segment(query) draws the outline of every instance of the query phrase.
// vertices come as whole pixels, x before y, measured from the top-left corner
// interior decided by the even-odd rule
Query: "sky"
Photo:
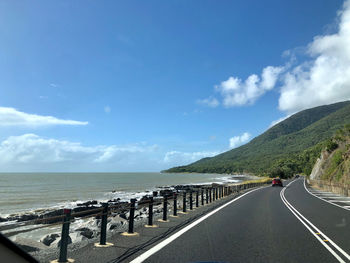
[[[0,172],[127,172],[158,171],[175,166],[182,165],[238,147],[264,132],[276,123],[301,110],[350,99],[350,1],[331,0],[287,1],[271,0],[203,1],[78,1],[22,1],[2,0],[0,4]]]

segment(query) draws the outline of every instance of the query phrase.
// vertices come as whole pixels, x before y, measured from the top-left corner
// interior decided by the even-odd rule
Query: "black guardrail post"
[[[102,203],[103,211],[102,209],[101,224],[100,242],[100,245],[106,245],[106,231],[107,225],[108,207],[108,203]]]
[[[197,189],[196,194],[196,207],[199,207],[199,192]]]
[[[173,194],[173,216],[177,216],[177,194],[175,191]]]
[[[61,236],[60,247],[60,251],[59,258],[58,262],[67,262],[67,251],[69,234],[69,230],[71,215],[71,209],[64,209],[63,212],[65,216],[63,220],[62,231]]]
[[[218,198],[218,189],[217,187],[215,193],[216,197],[216,201]]]
[[[212,188],[210,188],[209,191],[209,201],[211,204],[212,200]]]
[[[186,210],[186,191],[184,191],[183,194],[183,211],[185,214]]]
[[[168,211],[167,206],[167,198],[166,194],[163,198],[163,221],[167,221],[167,209]]]
[[[210,203],[209,202],[209,196],[208,192],[209,192],[208,188],[206,188],[206,204]]]
[[[148,218],[148,225],[151,226],[153,225],[153,197],[150,197],[149,200]]]
[[[135,208],[135,204],[137,199],[130,199],[130,209],[129,222],[129,226],[128,233],[130,234],[134,233],[134,218]]]
[[[193,210],[193,194],[191,189],[190,194],[190,210]]]
[[[201,189],[201,205],[204,206],[204,191],[205,190]]]

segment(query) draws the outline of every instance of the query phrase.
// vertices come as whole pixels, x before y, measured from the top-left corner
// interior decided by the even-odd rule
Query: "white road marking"
[[[338,207],[343,209],[347,210],[349,209],[347,209],[342,206],[335,203],[329,202],[329,201],[322,198],[310,192],[307,188],[305,183],[306,179],[304,179],[304,187],[307,192],[315,197],[321,199],[319,200],[323,200],[323,201]]]
[[[271,186],[264,186],[266,187],[262,187],[255,189],[254,189],[236,198],[223,205],[209,213],[198,219],[189,225],[172,235],[153,247],[136,258],[129,263],[140,263],[142,262],[152,255],[157,252],[170,243],[198,224],[200,223],[212,215],[216,213],[225,207],[238,200],[244,196],[257,190],[258,190]]]
[[[350,200],[350,198],[345,196],[331,196],[327,197],[323,197],[328,199],[332,198],[337,199],[341,199]]]
[[[326,240],[336,249],[344,256],[349,260],[350,260],[350,256],[341,248],[327,236],[314,225],[307,219],[294,207],[288,202],[284,195],[285,190],[287,189],[290,184],[295,182],[295,180],[287,184],[286,188],[281,191],[280,196],[282,200],[286,206],[297,218],[318,240],[331,254],[337,258],[339,262],[345,262],[329,245],[322,241]],[[315,233],[320,233],[324,238],[325,239],[321,239],[318,234],[317,236]]]
[[[333,196],[340,197],[342,196],[335,193],[315,193],[316,195],[323,196]]]
[[[350,201],[348,200],[328,200],[328,201],[333,203],[336,202],[349,203],[350,203]]]

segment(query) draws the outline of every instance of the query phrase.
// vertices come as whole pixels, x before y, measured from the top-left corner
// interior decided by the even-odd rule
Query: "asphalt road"
[[[340,208],[311,195],[305,190],[302,178],[292,182],[288,187],[274,187],[270,186],[253,191],[228,205],[191,228],[170,242],[164,240],[159,242],[169,243],[155,252],[143,250],[149,255],[143,262],[350,262],[346,256],[350,251],[350,229],[348,223],[350,219],[350,211]],[[142,262],[139,258],[146,255],[139,253],[132,262]]]

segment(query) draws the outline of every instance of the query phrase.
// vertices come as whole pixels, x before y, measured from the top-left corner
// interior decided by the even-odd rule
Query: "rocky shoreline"
[[[63,209],[56,209],[52,211],[41,211],[41,213],[28,213],[20,215],[11,215],[5,218],[0,218],[0,222],[5,222],[5,225],[0,225],[0,229],[8,223],[30,222],[32,227],[41,226],[46,227],[47,231],[41,237],[36,239],[24,237],[20,235],[16,235],[10,238],[23,249],[38,258],[46,258],[48,254],[57,253],[60,246],[61,230],[61,224],[59,224],[62,220]],[[69,237],[70,249],[75,250],[91,242],[98,242],[100,234],[101,221],[100,216],[96,216],[96,209],[102,208],[102,203],[96,200],[91,200],[77,204],[72,210],[72,214],[76,213],[85,212],[80,216],[76,216],[71,224]],[[218,186],[217,182],[210,184],[201,184],[195,185],[191,184],[185,185],[179,185],[168,187],[158,187],[157,191],[150,192],[138,200],[134,218],[135,227],[146,224],[148,219],[148,202],[151,196],[154,200],[153,214],[154,220],[161,219],[163,211],[162,198],[167,195],[170,203],[174,192],[179,193],[183,191],[194,190],[205,187]],[[112,200],[108,200],[108,204],[113,207],[107,221],[107,236],[127,231],[128,227],[129,211],[130,202],[122,201],[118,198]],[[177,199],[178,207],[182,207],[182,195],[179,194]],[[246,178],[239,177],[240,180],[251,179],[251,175]],[[172,205],[167,206],[170,214],[172,210]],[[57,223],[55,227],[50,226]]]
[[[30,223],[30,227],[43,226],[47,225],[48,233],[42,236],[39,240],[35,240],[28,238],[21,237],[21,235],[16,235],[10,238],[27,252],[36,253],[52,248],[56,250],[60,246],[61,226],[59,223],[56,228],[50,229],[50,225],[61,222],[62,220],[63,209],[57,209],[50,211],[42,211],[39,213],[27,213],[20,215],[10,215],[5,218],[0,218],[0,222],[7,223],[0,226],[0,232],[4,227],[7,228],[8,224],[25,223]],[[79,215],[75,216],[74,220],[71,224],[70,231],[70,238],[69,243],[72,243],[79,247],[90,240],[97,240],[100,234],[100,227],[101,221],[100,216],[95,216],[96,210],[102,207],[102,203],[96,200],[92,200],[78,203],[76,207],[72,208],[72,214],[77,213],[84,212],[83,215]],[[154,220],[161,218],[163,212],[162,201],[162,197],[167,196],[169,199],[172,198],[174,192],[180,193],[181,191],[198,189],[204,187],[213,186],[219,184],[193,185],[179,185],[168,187],[158,187],[159,190],[151,192],[145,195],[137,202],[138,204],[135,214],[135,226],[146,223],[148,216],[148,202],[151,196],[154,198]],[[127,230],[129,215],[129,202],[122,201],[119,198],[107,201],[108,205],[114,207],[112,212],[107,221],[107,233],[112,234],[116,232],[123,232]],[[182,206],[182,198],[180,194],[178,197],[178,206]],[[5,234],[14,230],[14,228],[3,232]],[[27,232],[26,229],[22,232]]]

